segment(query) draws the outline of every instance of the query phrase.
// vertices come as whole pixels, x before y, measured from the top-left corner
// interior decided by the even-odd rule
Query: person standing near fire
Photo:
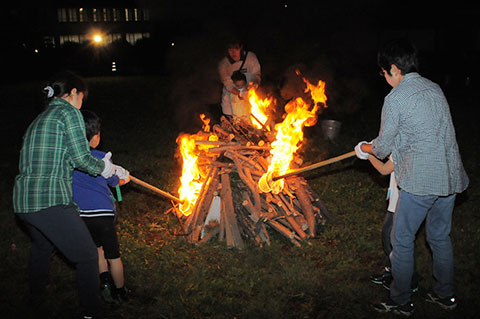
[[[396,180],[400,190],[398,203],[394,218],[391,239],[393,248],[390,256],[393,280],[390,286],[390,295],[388,299],[372,306],[379,312],[390,312],[409,315],[413,312],[411,284],[414,268],[414,245],[415,235],[425,219],[426,239],[432,251],[433,267],[433,275],[436,281],[431,290],[426,293],[426,301],[436,304],[447,310],[455,309],[457,305],[453,281],[453,251],[450,235],[452,216],[456,195],[464,191],[468,186],[469,180],[463,166],[448,103],[439,85],[419,75],[418,68],[417,51],[411,42],[405,39],[389,42],[378,51],[377,62],[381,69],[380,73],[392,89],[385,98],[382,112],[379,135],[371,143],[361,142],[357,145],[361,154],[372,154],[382,160],[389,154],[393,155]]]
[[[124,269],[120,254],[119,244],[115,225],[117,214],[114,197],[109,187],[122,186],[130,181],[130,176],[128,171],[117,165],[115,174],[108,179],[101,176],[94,176],[78,170],[73,172],[73,200],[79,207],[80,215],[87,226],[98,251],[100,286],[101,296],[106,303],[120,303],[128,300],[128,290],[125,286]],[[105,153],[96,149],[100,142],[100,135],[101,123],[99,118],[94,112],[87,110],[82,110],[86,131],[86,137],[91,148],[91,154],[97,158],[103,158]]]
[[[13,205],[16,216],[24,225],[31,238],[31,258],[29,267],[30,283],[30,295],[28,309],[38,315],[44,308],[45,294],[48,281],[48,271],[51,255],[55,247],[71,262],[75,265],[79,297],[84,318],[99,318],[104,316],[99,296],[98,259],[96,247],[85,224],[80,217],[78,210],[73,201],[72,190],[72,177],[75,167],[92,175],[100,175],[107,178],[115,173],[116,167],[110,160],[111,152],[100,159],[91,155],[85,135],[85,127],[80,110],[84,98],[88,92],[84,80],[69,71],[57,73],[44,89],[47,103],[47,107],[29,126],[24,134],[19,163],[19,173],[15,179],[13,193]]]
[[[388,205],[381,231],[382,243],[383,250],[385,254],[385,260],[383,269],[381,273],[372,275],[370,277],[370,281],[375,284],[383,285],[386,289],[390,289],[390,287],[392,280],[390,254],[392,250],[391,241],[391,235],[393,223],[393,217],[397,206],[399,194],[399,190],[396,182],[394,170],[394,164],[391,154],[385,162],[382,161],[370,154],[361,152],[358,145],[355,148],[356,156],[363,161],[367,159],[378,172],[383,175],[390,175],[387,195]],[[418,282],[422,279],[415,270],[411,286],[412,292],[418,292]]]
[[[247,117],[247,119],[250,115],[250,110],[251,106],[248,100],[248,83],[245,74],[238,71],[236,71],[232,74],[231,78],[233,82],[234,88],[241,92],[237,95],[233,93],[230,93],[230,99],[232,107],[232,114],[234,118],[238,118]]]
[[[234,85],[232,78],[233,72],[240,72],[245,75],[248,85],[248,89],[259,86],[261,81],[261,67],[256,55],[253,52],[245,50],[241,41],[237,39],[231,39],[226,46],[227,52],[226,56],[218,63],[218,70],[221,82],[223,84],[221,105],[223,114],[229,116],[233,116],[233,111],[231,97],[232,94],[242,99],[249,98],[244,95],[246,94],[241,95],[241,91]]]

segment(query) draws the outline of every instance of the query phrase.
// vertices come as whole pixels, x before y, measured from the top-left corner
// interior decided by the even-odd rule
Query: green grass
[[[133,184],[122,187],[123,201],[120,205],[118,229],[127,284],[133,291],[131,302],[106,312],[112,318],[363,318],[382,317],[370,309],[369,304],[386,296],[386,290],[369,282],[368,277],[371,273],[379,271],[383,260],[380,232],[386,207],[385,194],[389,178],[379,175],[369,163],[352,158],[308,173],[304,176],[335,217],[319,230],[318,236],[301,248],[294,247],[282,237],[272,232],[272,246],[261,248],[248,244],[244,250],[230,249],[215,241],[199,247],[182,240],[179,224],[174,216],[166,213],[170,204],[162,198]],[[112,150],[114,161],[128,169],[135,176],[175,195],[180,171],[175,140],[179,132],[174,122],[175,106],[169,99],[169,85],[166,79],[156,78],[113,78],[89,79],[90,95],[84,107],[96,111],[103,120],[101,150]],[[473,318],[480,301],[476,288],[480,285],[478,247],[480,239],[479,188],[477,177],[479,172],[478,147],[479,129],[473,118],[468,116],[475,101],[471,92],[446,92],[450,102],[464,163],[471,180],[469,189],[458,198],[453,219],[452,236],[455,252],[456,281],[459,307],[454,313],[447,313],[415,296],[415,318]],[[23,131],[39,110],[34,93],[38,86],[37,82],[2,88],[1,95],[5,107],[15,110],[1,132],[10,142],[1,150],[0,241],[2,292],[0,299],[2,318],[19,318],[24,311],[23,299],[27,289],[27,267],[30,241],[14,219],[11,200],[13,179],[17,172],[18,155]],[[370,92],[369,108],[364,105],[357,113],[342,116],[342,132],[334,142],[322,139],[319,128],[308,129],[308,150],[305,154],[305,161],[310,163],[349,152],[358,141],[375,137],[379,127],[380,111],[383,95]],[[48,297],[51,318],[71,318],[76,315],[78,304],[73,267],[57,253],[52,259]],[[415,242],[419,271],[425,279],[420,283],[423,291],[431,286],[431,257],[422,227]]]

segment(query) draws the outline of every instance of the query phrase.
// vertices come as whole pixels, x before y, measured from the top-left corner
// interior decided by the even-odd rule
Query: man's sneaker
[[[427,292],[425,298],[427,302],[435,303],[439,305],[441,307],[446,310],[454,310],[457,306],[457,302],[455,297],[453,296],[442,298],[432,291],[428,291],[430,292]]]
[[[390,290],[390,286],[393,280],[393,277],[387,277],[382,283],[383,287],[388,290]],[[411,291],[413,293],[414,293],[418,292],[419,288],[418,281],[414,282],[412,282]]]
[[[385,267],[382,273],[370,276],[370,281],[373,283],[378,284],[382,284],[384,279],[391,278],[391,272],[389,267]]]
[[[381,313],[386,313],[390,312],[396,314],[402,314],[400,315],[410,316],[413,312],[413,304],[412,302],[408,302],[402,305],[400,305],[394,302],[390,299],[386,300],[386,301],[375,304],[373,304],[373,308],[377,311]]]

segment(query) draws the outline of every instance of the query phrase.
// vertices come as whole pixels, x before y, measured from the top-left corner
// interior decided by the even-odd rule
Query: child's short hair
[[[85,124],[86,133],[86,137],[89,142],[92,138],[94,136],[100,132],[101,124],[100,119],[94,112],[87,110],[81,110]]]
[[[401,70],[402,75],[413,72],[418,72],[418,64],[417,51],[414,45],[408,39],[404,39],[395,40],[384,45],[379,51],[377,57],[378,66],[387,71],[390,76],[390,69],[392,64]]]
[[[231,80],[235,82],[236,81],[247,81],[245,74],[239,71],[234,71],[231,76]]]
[[[227,49],[236,48],[241,48],[243,45],[242,41],[239,36],[233,35],[228,38],[226,42],[226,47]]]

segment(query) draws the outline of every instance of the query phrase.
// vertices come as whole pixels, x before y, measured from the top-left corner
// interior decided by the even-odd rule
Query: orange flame
[[[212,133],[208,134],[194,134],[190,135],[186,134],[180,135],[177,139],[182,157],[183,162],[182,171],[182,175],[180,179],[181,185],[178,190],[179,198],[182,201],[179,205],[179,209],[182,214],[186,216],[191,214],[199,195],[201,189],[204,182],[200,168],[198,166],[198,160],[201,151],[216,146],[214,145],[197,145],[195,141],[203,140],[214,141],[218,141],[218,136]],[[210,127],[209,125],[210,119],[206,119],[204,113],[199,116],[204,123],[203,128],[204,132],[209,132]]]
[[[203,124],[202,129],[206,132],[210,132],[210,119],[206,118],[205,114],[200,114],[200,119],[202,120]]]
[[[250,89],[248,93],[249,100],[251,107],[251,117],[250,119],[253,126],[259,129],[265,128],[270,131],[270,129],[265,125],[268,119],[266,111],[272,102],[273,98],[267,98],[263,99],[263,100],[259,98],[254,89]]]
[[[179,205],[179,209],[183,214],[187,216],[191,214],[191,211],[195,204],[203,183],[200,180],[200,176],[197,164],[198,157],[196,154],[195,139],[191,136],[186,135],[178,137],[177,142],[179,141],[180,150],[183,160],[182,175],[180,179],[181,185],[178,191],[180,200],[183,200]]]
[[[283,122],[275,125],[276,135],[276,139],[271,145],[272,149],[270,151],[272,158],[267,172],[259,179],[259,187],[261,191],[266,192],[271,191],[276,194],[282,191],[284,184],[284,180],[280,179],[275,181],[269,179],[273,176],[279,176],[287,173],[294,154],[301,145],[303,138],[303,126],[311,126],[316,123],[317,113],[321,103],[325,104],[327,98],[325,94],[325,82],[321,81],[315,86],[311,84],[304,78],[304,80],[307,85],[305,92],[310,91],[314,104],[311,108],[302,98],[298,98],[289,102],[285,107],[286,115]]]

